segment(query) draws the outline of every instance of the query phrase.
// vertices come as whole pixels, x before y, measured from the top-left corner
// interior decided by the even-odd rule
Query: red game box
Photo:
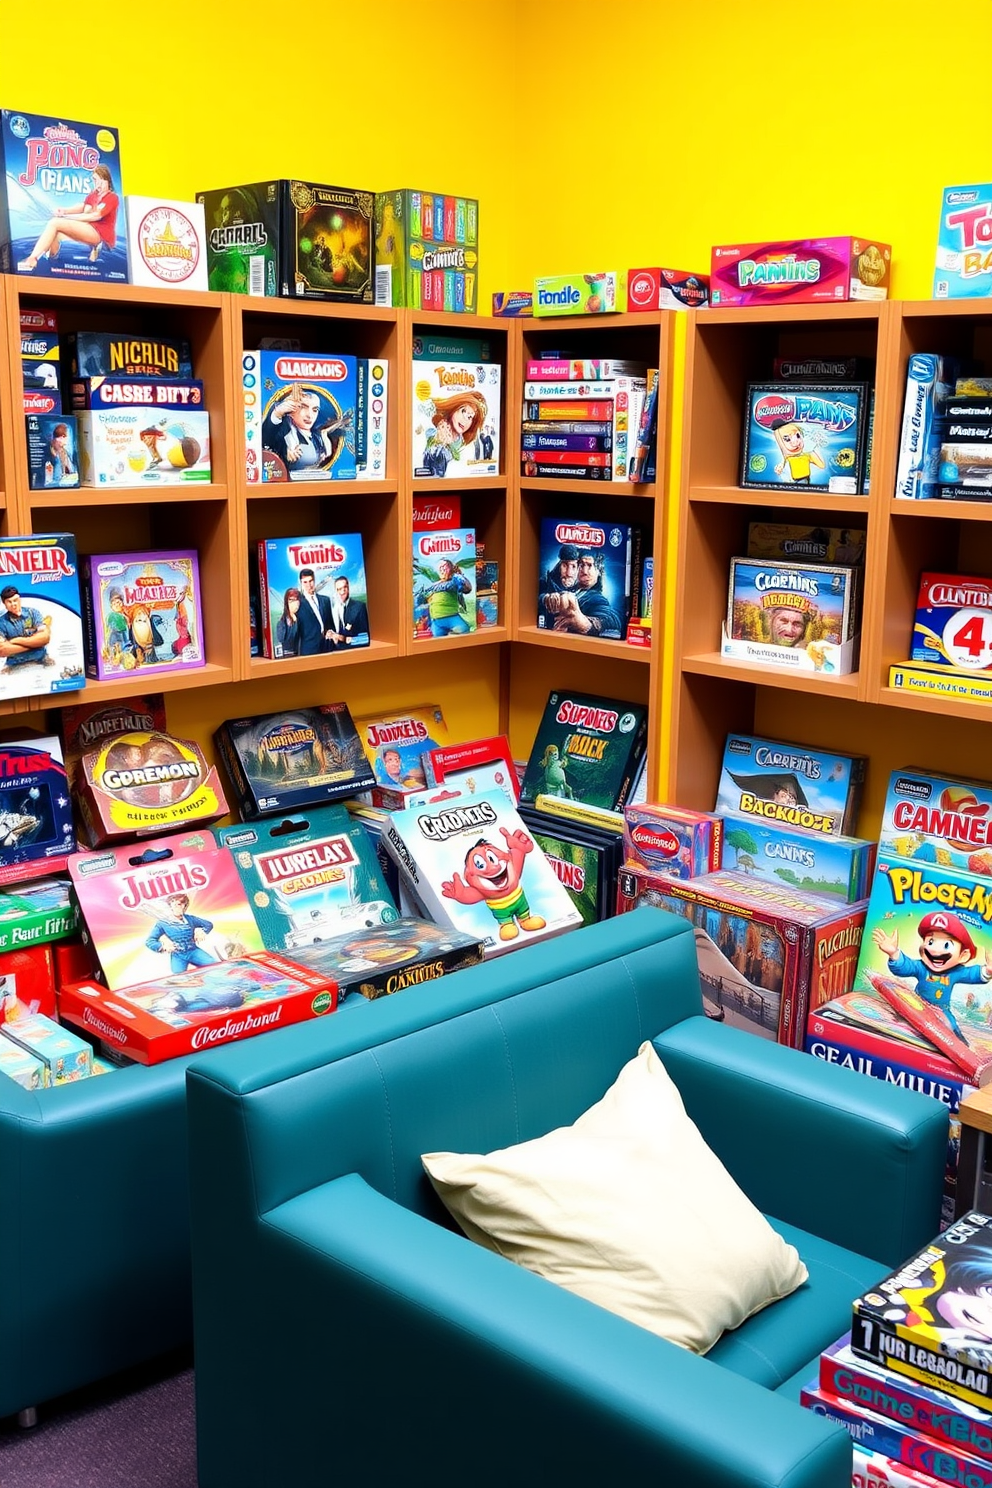
[[[63,986],[58,997],[60,1018],[103,1040],[108,1046],[140,1063],[151,1064],[333,1012],[337,1004],[337,984],[329,975],[303,968],[275,953],[264,952],[174,975],[111,992],[93,980]]]

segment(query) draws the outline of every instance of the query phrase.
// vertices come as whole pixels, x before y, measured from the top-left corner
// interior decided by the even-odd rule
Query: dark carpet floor
[[[183,1353],[70,1395],[39,1409],[38,1426],[24,1431],[14,1417],[0,1421],[0,1488],[196,1488],[194,1390],[190,1355]]]

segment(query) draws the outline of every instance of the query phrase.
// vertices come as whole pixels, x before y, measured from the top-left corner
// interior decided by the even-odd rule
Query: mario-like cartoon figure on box
[[[919,922],[918,933],[921,938],[919,959],[914,959],[899,949],[897,929],[888,934],[881,926],[873,931],[873,941],[888,959],[888,968],[893,975],[914,980],[917,992],[926,1002],[940,1009],[953,1031],[960,1038],[964,1038],[950,1007],[951,995],[956,986],[992,982],[992,952],[984,951],[984,962],[973,961],[978,951],[968,929],[958,915],[939,909],[928,914]]]

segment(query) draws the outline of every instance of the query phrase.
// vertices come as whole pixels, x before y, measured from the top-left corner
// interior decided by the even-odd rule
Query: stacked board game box
[[[639,617],[645,540],[643,527],[619,523],[602,523],[571,518],[543,517],[540,530],[537,627],[589,638],[626,639],[628,622]]]
[[[263,655],[275,659],[343,652],[347,648],[369,646],[371,637],[367,600],[367,585],[362,537],[358,533],[259,540],[257,548],[259,611]]]
[[[623,855],[622,838],[616,830],[565,817],[557,817],[537,807],[521,803],[518,809],[522,820],[568,894],[584,925],[609,918],[616,913],[617,878]]]
[[[233,784],[243,820],[252,820],[280,811],[290,811],[342,799],[371,789],[375,781],[346,703],[335,703],[225,721],[214,736],[218,751]]]
[[[912,766],[893,771],[888,784],[879,834],[879,850],[886,855],[912,859],[922,864],[935,864],[976,874],[992,874],[992,784],[959,777],[943,777]]]
[[[521,438],[522,473],[528,477],[628,481],[631,477],[631,465],[636,455],[641,411],[645,402],[650,372],[644,363],[618,359],[574,360],[552,356],[527,362]]]
[[[459,478],[497,475],[499,466],[502,367],[481,354],[483,348],[464,341],[447,346],[441,340],[435,353],[413,361],[412,453],[414,477]]]
[[[824,751],[801,745],[741,734],[727,735],[714,810],[720,814],[739,816],[787,827],[798,827],[824,835],[850,835],[855,829],[867,764],[867,757]]]
[[[63,399],[59,363],[59,343],[57,318],[53,310],[31,308],[20,311],[21,359],[29,486],[33,489],[78,487],[79,481],[79,448],[77,423],[68,398]]]
[[[292,953],[302,966],[332,975],[338,984],[340,1005],[350,998],[352,1004],[359,1004],[362,999],[373,1000],[432,981],[444,975],[479,963],[483,959],[484,945],[480,938],[421,919],[405,916],[371,928],[361,928],[336,934]]]
[[[642,771],[647,752],[647,710],[644,704],[557,689],[549,694],[529,757],[521,786],[521,800],[534,805],[539,796],[559,797],[568,802],[579,802],[611,812],[620,812],[631,796]]]

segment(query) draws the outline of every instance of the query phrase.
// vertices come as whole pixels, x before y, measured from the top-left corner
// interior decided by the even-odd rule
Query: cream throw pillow
[[[491,1154],[426,1153],[421,1160],[438,1194],[470,1239],[675,1343],[701,1354],[709,1350],[724,1331],[797,1288],[809,1275],[798,1254],[773,1229],[735,1183],[686,1114],[680,1096],[650,1042],[645,1042],[604,1096],[569,1127]]]

